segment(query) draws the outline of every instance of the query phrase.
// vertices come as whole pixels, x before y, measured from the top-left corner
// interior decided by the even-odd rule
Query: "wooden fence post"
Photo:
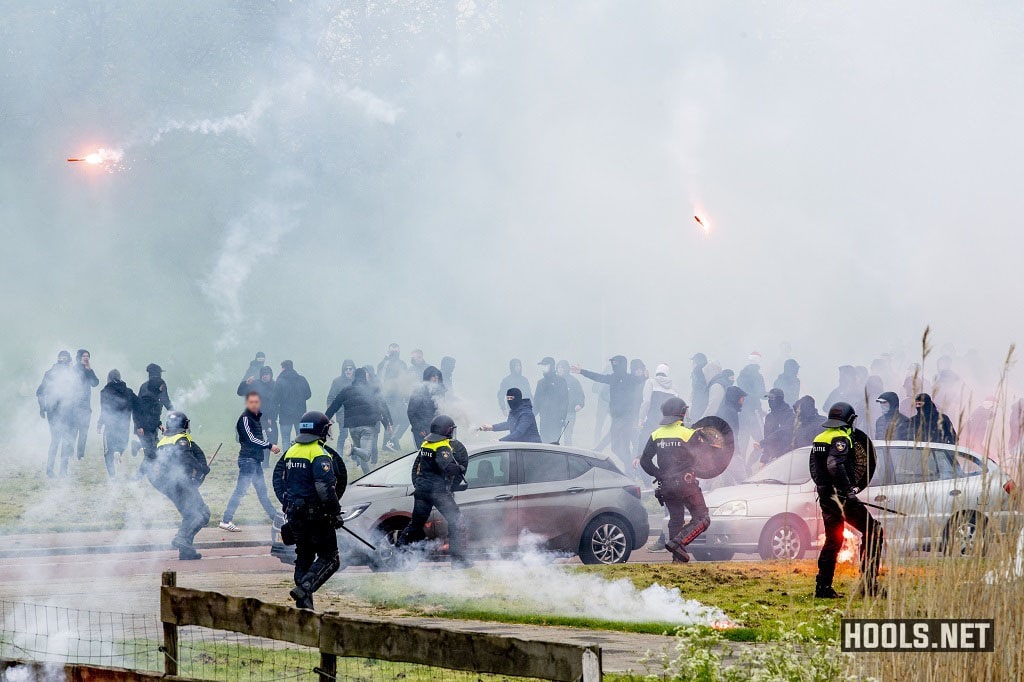
[[[178,663],[179,653],[178,628],[176,624],[163,622],[164,644],[164,671],[166,675],[178,675],[179,671]],[[164,571],[162,575],[162,585],[166,587],[176,587],[176,572],[172,571]]]
[[[335,682],[337,674],[337,656],[333,654],[321,651],[320,656],[320,665],[318,670],[320,682]]]

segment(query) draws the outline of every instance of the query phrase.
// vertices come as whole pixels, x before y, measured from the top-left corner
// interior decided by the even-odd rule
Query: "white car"
[[[1016,486],[1013,480],[991,459],[959,447],[942,444],[897,441],[876,443],[877,468],[868,488],[858,495],[884,527],[888,550],[903,552],[940,550],[949,554],[969,554],[976,548],[974,540],[983,531],[1004,532],[1012,512],[1011,494]],[[824,532],[814,486],[809,474],[809,446],[789,452],[760,470],[742,484],[715,489],[705,495],[712,521],[708,530],[688,547],[698,560],[730,560],[735,553],[758,553],[763,559],[798,559],[822,544]]]

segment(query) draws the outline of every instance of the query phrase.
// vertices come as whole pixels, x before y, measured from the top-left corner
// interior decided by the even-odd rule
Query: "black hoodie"
[[[899,411],[900,400],[898,395],[894,392],[886,392],[879,395],[878,400],[887,402],[890,406],[888,412],[883,414],[876,420],[874,438],[880,440],[888,440],[893,441],[908,440],[909,433],[908,429],[909,419]]]
[[[413,431],[423,437],[428,434],[431,421],[439,414],[440,404],[446,392],[441,371],[433,366],[428,366],[423,372],[422,381],[410,396],[407,411],[407,416]],[[440,380],[436,383],[430,380],[435,377]]]
[[[390,427],[391,423],[380,396],[368,382],[366,368],[357,368],[354,374],[353,383],[341,390],[327,409],[326,416],[331,419],[340,409],[344,408],[344,428],[350,429],[360,427],[372,427],[381,422],[386,427]]]
[[[352,383],[356,366],[353,360],[349,359],[345,359],[342,366],[341,374],[333,380],[327,398],[327,405],[329,406],[341,391]],[[346,371],[349,367],[353,370],[353,377],[346,376]]]
[[[635,376],[627,371],[627,357],[618,354],[611,359],[612,369],[612,374],[600,374],[587,370],[581,370],[581,375],[596,382],[609,385],[609,415],[614,419],[635,419],[637,403],[636,397],[646,379],[641,376]]]
[[[908,438],[920,442],[956,444],[956,433],[948,416],[939,412],[930,395],[926,394],[919,394],[915,400],[923,402],[922,407],[917,409],[917,414],[908,420]]]
[[[118,377],[108,377],[109,381],[100,392],[100,414],[97,425],[102,426],[108,431],[127,434],[130,429],[131,421],[137,399],[135,393]]]
[[[764,430],[764,438],[761,442],[762,450],[761,462],[767,464],[792,449],[795,438],[795,414],[793,409],[782,399],[772,397],[768,398],[769,412],[765,417]]]
[[[822,425],[826,418],[817,410],[814,398],[808,394],[797,400],[794,406],[796,433],[793,447],[797,448],[811,445],[815,437],[824,430]]]
[[[742,409],[740,399],[746,396],[746,392],[736,386],[729,386],[726,390],[721,404],[718,409],[716,416],[724,420],[731,428],[734,435],[738,433],[739,425],[739,414]]]
[[[276,397],[279,415],[283,423],[288,423],[296,421],[307,411],[307,401],[311,396],[311,390],[307,379],[295,371],[290,361],[284,361],[276,382]]]

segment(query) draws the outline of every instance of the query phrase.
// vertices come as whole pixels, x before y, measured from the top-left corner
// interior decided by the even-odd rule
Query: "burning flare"
[[[705,236],[710,235],[711,229],[711,223],[706,213],[702,210],[700,206],[696,206],[694,210],[694,219],[698,226]]]
[[[79,162],[91,165],[96,165],[108,162],[117,163],[123,158],[123,151],[119,150],[109,150],[104,148],[100,148],[95,151],[81,157],[77,157],[67,158],[67,162]]]

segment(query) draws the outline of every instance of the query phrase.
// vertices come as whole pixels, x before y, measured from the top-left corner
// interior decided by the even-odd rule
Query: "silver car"
[[[869,510],[883,524],[888,549],[902,552],[939,550],[952,554],[967,554],[973,551],[980,531],[1002,532],[1012,514],[1011,496],[1016,484],[991,459],[957,446],[899,441],[875,443],[879,461],[871,483],[858,497],[876,507]],[[745,483],[716,489],[705,495],[711,516],[711,527],[689,547],[697,560],[729,560],[736,553],[756,553],[765,559],[798,559],[822,544],[824,528],[808,466],[810,447],[790,451],[749,478]]]
[[[649,535],[648,515],[640,500],[640,488],[606,457],[589,451],[554,445],[498,442],[469,446],[468,489],[454,494],[468,525],[469,551],[476,555],[513,554],[527,546],[567,554],[578,555],[585,564],[609,564],[626,562],[633,550],[642,547]],[[395,541],[409,520],[413,505],[411,475],[414,453],[387,464],[350,484],[342,499],[346,528],[378,545]],[[345,564],[366,564],[377,570],[387,565],[342,530],[339,537]],[[439,557],[446,553],[447,524],[435,509],[426,528],[427,539],[434,542]],[[280,519],[275,523],[272,553],[288,563],[294,561],[294,550],[280,543]]]

